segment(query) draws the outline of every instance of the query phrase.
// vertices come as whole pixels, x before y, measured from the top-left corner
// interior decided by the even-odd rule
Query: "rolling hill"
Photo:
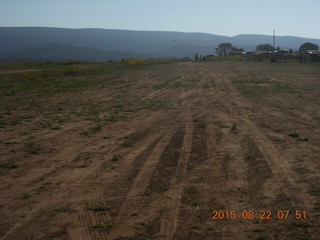
[[[247,51],[251,51],[255,49],[256,45],[264,43],[272,43],[272,36],[266,35],[243,34],[232,37],[223,36],[205,33],[192,33],[153,31],[114,30],[106,29],[73,29],[57,28],[35,27],[0,27],[0,60],[5,61],[55,60],[73,60],[96,61],[118,60],[122,58],[148,58],[171,57],[192,57],[195,52],[201,55],[213,54],[219,43],[226,42],[231,42],[234,46],[243,48]],[[298,49],[301,44],[305,42],[312,42],[320,45],[320,39],[311,39],[299,37],[285,36],[277,36],[275,45],[284,48]]]

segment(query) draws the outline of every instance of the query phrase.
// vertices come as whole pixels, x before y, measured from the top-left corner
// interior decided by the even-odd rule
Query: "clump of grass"
[[[104,136],[103,139],[111,139],[113,137],[109,136]]]
[[[0,167],[0,175],[4,175],[8,173],[9,171],[9,169],[1,169]]]
[[[111,224],[98,224],[93,226],[92,227],[92,228],[96,229],[105,230],[103,231],[108,231],[114,226]]]
[[[234,123],[231,128],[231,132],[235,133],[237,130],[237,123]]]
[[[200,123],[199,125],[198,123],[198,128],[206,128],[206,124]]]
[[[34,142],[30,141],[26,142],[25,141],[24,148],[25,146],[25,151],[30,154],[36,154],[40,153],[40,149],[41,149],[40,145]]]
[[[92,127],[89,129],[93,132],[97,132],[101,130],[102,129],[101,125],[96,125],[98,126]]]
[[[111,161],[116,161],[120,160],[121,156],[119,155],[113,155]]]
[[[88,136],[89,134],[89,132],[87,131],[84,131],[80,132],[80,135],[84,136]]]
[[[0,163],[0,168],[12,169],[16,169],[19,168],[19,165],[15,163],[11,162],[9,163]]]
[[[287,135],[293,138],[299,138],[300,136],[298,133],[294,132],[292,133],[290,133]]]
[[[21,199],[27,199],[31,197],[32,196],[28,193],[23,193],[21,197]]]
[[[77,168],[85,168],[89,166],[88,164],[84,164],[77,166]]]
[[[110,209],[110,207],[102,206],[97,206],[93,207],[89,207],[88,210],[95,211],[96,212],[100,212],[109,211]]]
[[[308,142],[308,138],[299,138],[298,141]]]
[[[275,132],[279,133],[285,131],[281,129],[276,129]]]
[[[38,123],[39,127],[43,128],[47,128],[52,126],[52,125],[49,121],[45,120],[42,120],[38,121]]]
[[[123,142],[122,145],[124,147],[131,147],[133,145],[132,141],[127,140]]]

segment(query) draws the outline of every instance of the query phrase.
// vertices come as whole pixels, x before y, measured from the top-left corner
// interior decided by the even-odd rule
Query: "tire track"
[[[240,119],[243,123],[244,130],[247,131],[254,140],[259,150],[263,155],[263,159],[266,161],[272,172],[276,181],[282,190],[289,199],[303,209],[308,211],[312,209],[312,204],[313,200],[308,193],[304,190],[305,188],[299,183],[299,179],[296,178],[293,170],[286,162],[277,149],[258,128],[256,124],[246,118],[246,114],[243,109],[245,109],[242,105],[249,106],[248,102],[241,98],[229,81],[225,80],[226,85],[230,96],[232,96],[225,102],[225,106],[231,116],[235,119]],[[320,232],[315,225],[314,220],[307,216],[307,220],[309,221],[317,235],[320,236]]]
[[[174,177],[170,184],[172,193],[168,196],[171,198],[168,206],[169,212],[166,217],[162,221],[160,232],[160,235],[164,235],[167,234],[169,240],[173,239],[178,223],[180,206],[181,202],[182,193],[185,183],[185,179],[187,176],[187,168],[191,150],[193,133],[193,126],[192,117],[189,111],[187,114],[187,123],[185,129],[185,135],[183,141],[179,158],[178,163]]]
[[[157,144],[151,152],[143,165],[126,196],[125,201],[122,205],[118,215],[114,222],[116,227],[111,230],[110,237],[121,236],[122,232],[128,231],[129,226],[131,226],[132,222],[131,216],[135,213],[140,211],[141,200],[143,202],[143,196],[147,188],[153,173],[160,159],[161,154],[170,140],[173,136],[174,132],[172,128],[166,131],[161,138]],[[134,234],[133,230],[130,234]]]

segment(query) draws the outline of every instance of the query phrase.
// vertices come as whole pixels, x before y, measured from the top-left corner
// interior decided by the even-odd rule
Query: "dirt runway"
[[[18,125],[7,125],[1,129],[1,145],[0,150],[2,163],[15,161],[20,168],[13,168],[0,175],[0,240],[41,239],[115,240],[158,239],[178,240],[195,239],[320,239],[320,94],[319,67],[294,63],[276,64],[249,62],[227,62],[197,63],[181,62],[121,73],[115,76],[96,76],[103,81],[116,81],[117,85],[89,89],[52,96],[47,99],[41,98],[39,107],[27,110],[17,108],[12,115],[30,114],[35,117]],[[41,121],[54,122],[56,118],[69,120],[60,123],[59,128],[35,127]],[[28,139],[42,147],[35,155],[25,143]],[[9,121],[12,116],[2,111],[2,120]]]

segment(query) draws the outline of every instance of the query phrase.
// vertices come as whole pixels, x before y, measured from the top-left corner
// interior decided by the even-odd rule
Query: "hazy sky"
[[[187,32],[203,32],[221,35],[232,36],[243,33],[252,34],[272,34],[274,28],[278,35],[287,35],[316,38],[320,38],[319,18],[320,14],[320,0],[0,0],[0,26],[40,26],[74,28],[96,28],[142,30],[178,31]]]

